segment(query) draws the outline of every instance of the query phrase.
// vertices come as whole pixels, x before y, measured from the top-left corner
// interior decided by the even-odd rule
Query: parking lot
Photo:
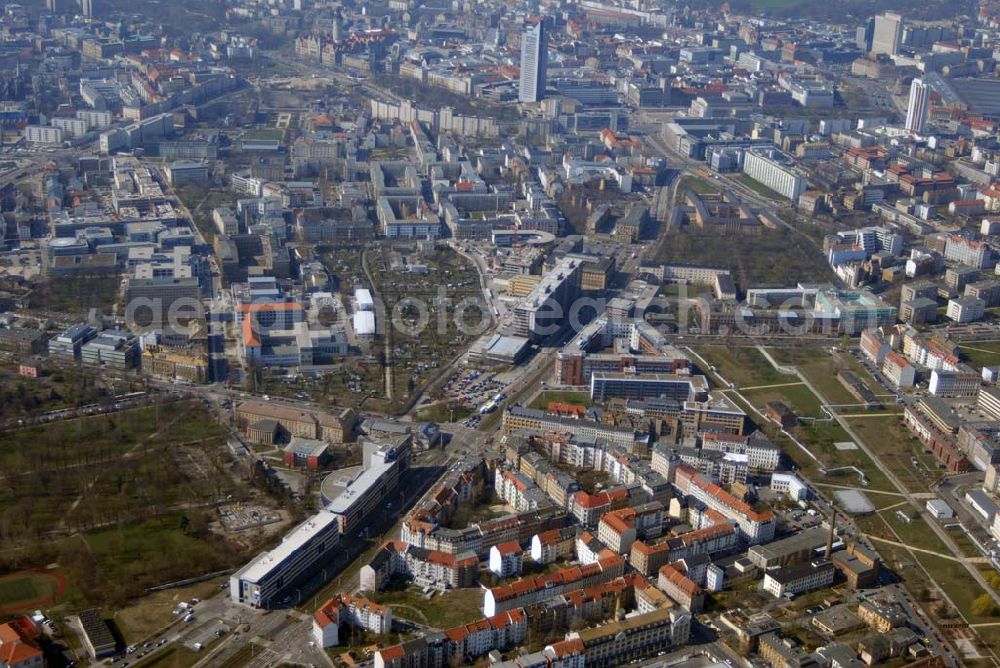
[[[499,378],[495,372],[472,369],[467,369],[459,372],[450,378],[446,383],[443,389],[446,399],[450,401],[457,402],[476,411],[473,415],[466,419],[463,424],[468,427],[473,427],[477,426],[483,415],[492,412],[506,396],[509,383]]]

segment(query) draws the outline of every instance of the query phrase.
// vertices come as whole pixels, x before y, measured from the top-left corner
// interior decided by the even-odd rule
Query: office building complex
[[[514,310],[513,334],[539,341],[559,332],[570,320],[572,304],[579,295],[580,285],[580,261],[572,258],[563,258],[551,271],[544,275],[527,296]]]
[[[383,444],[365,458],[365,470],[355,479],[335,498],[327,505],[327,510],[336,517],[342,533],[347,533],[358,527],[363,518],[377,507],[383,504],[388,494],[395,489],[401,472],[407,468],[412,440],[412,436],[407,435],[393,443]]]
[[[596,372],[591,375],[590,396],[594,401],[605,401],[613,397],[634,399],[665,398],[683,402],[688,401],[706,401],[708,397],[708,385],[704,376],[690,376],[658,373],[638,375],[633,372],[616,373],[606,372]]]
[[[871,52],[875,54],[896,55],[902,40],[903,27],[902,18],[898,13],[887,12],[875,17],[874,30],[873,34]]]
[[[556,383],[566,385],[589,385],[595,372],[621,372],[628,369],[640,374],[665,374],[684,373],[690,366],[690,362],[684,353],[669,342],[656,328],[641,320],[624,323],[611,314],[596,318],[579,332],[572,340],[557,353],[553,377]],[[613,344],[628,340],[628,350],[624,351],[621,346],[612,351]]]

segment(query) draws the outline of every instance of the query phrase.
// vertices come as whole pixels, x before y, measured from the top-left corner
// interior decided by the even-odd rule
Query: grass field
[[[34,606],[44,606],[49,604],[65,591],[65,581],[53,574],[40,571],[22,571],[0,577],[0,611],[11,612],[22,611]]]
[[[873,502],[883,510],[869,516],[856,518],[859,528],[872,535],[945,555],[952,553],[919,513],[908,505],[898,505],[901,498],[879,495],[878,491],[893,492],[897,490],[862,450],[837,450],[833,443],[854,440],[836,422],[825,420],[806,421],[790,432],[821,460],[822,465],[805,456],[798,447],[769,423],[761,426],[800,466],[807,477],[819,484],[857,486],[859,480],[854,472],[844,471],[835,477],[822,474],[822,469],[853,466],[865,472]],[[917,441],[903,428],[898,415],[875,412],[873,417],[848,418],[848,422],[859,437],[911,492],[926,491],[939,474],[936,464]],[[972,623],[996,620],[971,615],[972,600],[984,593],[981,587],[971,581],[964,566],[953,559],[920,552],[909,552],[906,548],[876,541],[876,546],[888,566],[903,578],[915,596],[938,596],[927,593],[929,580],[935,582],[958,609]],[[836,370],[846,364],[875,391],[868,374],[847,355],[833,355],[821,350],[783,351],[774,354],[780,363],[794,365],[815,384],[826,400],[840,401],[846,391],[835,377]],[[819,399],[802,384],[742,392],[757,407],[769,400],[782,399],[802,416],[819,409]],[[737,354],[728,349],[711,355],[713,364],[717,364],[724,375]],[[750,359],[743,368],[729,369],[734,378],[750,369],[759,370],[762,359]],[[966,539],[958,541],[963,554],[978,556],[973,545]],[[992,646],[1000,644],[985,633],[984,640]],[[911,519],[907,522],[896,513],[900,509]]]
[[[844,353],[831,353],[825,348],[812,347],[808,348],[780,348],[770,349],[769,352],[779,363],[793,365],[818,389],[831,404],[857,404],[857,400],[838,379],[837,374],[842,369],[853,371],[875,394],[885,391],[870,379],[862,366],[851,355]]]
[[[924,492],[939,475],[936,463],[932,456],[924,454],[922,445],[903,427],[894,405],[891,413],[845,408],[839,412],[862,414],[866,417],[846,418],[848,424],[883,463],[890,466],[909,491]],[[866,472],[873,489],[892,490],[892,485],[862,450],[839,451],[832,445],[839,441],[853,441],[846,431],[830,420],[821,410],[818,398],[803,384],[776,388],[744,391],[745,395],[758,406],[775,399],[783,400],[802,417],[820,417],[815,421],[806,420],[794,432],[816,449],[814,453],[821,457],[828,467],[856,466]],[[770,353],[781,363],[793,365],[832,403],[857,403],[853,397],[840,382],[836,375],[840,369],[850,369],[873,390],[877,391],[868,373],[848,354],[830,354],[828,350],[817,348],[775,350]]]
[[[829,419],[821,410],[821,403],[814,393],[804,384],[800,384],[756,390],[744,390],[740,392],[760,408],[771,401],[780,401],[791,407],[800,418],[806,418]]]
[[[688,176],[684,178],[684,182],[681,188],[686,187],[697,194],[716,194],[719,192],[719,188],[709,181],[695,177]]]
[[[761,425],[765,431],[802,469],[806,475],[821,483],[856,485],[861,481],[856,472],[850,470],[836,471],[845,467],[856,467],[863,472],[872,490],[894,491],[894,487],[862,449],[838,450],[834,443],[853,440],[846,431],[822,412],[820,399],[804,384],[799,383],[796,376],[779,374],[757,350],[745,348],[710,348],[710,357],[700,350],[701,354],[712,361],[727,379],[744,377],[747,369],[752,368],[755,372],[747,378],[766,378],[761,384],[775,384],[780,386],[740,392],[760,411],[768,401],[782,401],[791,407],[803,420],[789,431],[820,461],[813,460],[769,422]],[[748,366],[744,367],[736,360],[745,360]]]
[[[695,352],[702,356],[711,365],[716,367],[716,371],[728,381],[734,383],[738,386],[753,386],[788,383],[798,381],[796,377],[778,372],[756,348],[711,346],[695,348]],[[709,369],[702,370],[710,373]]]
[[[966,345],[960,345],[961,358],[968,363],[978,369],[987,366],[1000,365],[1000,342],[990,341],[992,342],[971,342]]]
[[[970,623],[996,621],[995,618],[974,617],[971,613],[972,600],[986,592],[976,582],[972,581],[965,567],[957,561],[920,552],[911,553],[903,548],[876,541],[875,545],[888,566],[897,572],[915,594],[928,586],[927,575],[936,582]],[[902,539],[906,543],[920,548],[949,553],[944,546],[922,519],[918,518],[907,524],[897,517],[893,509],[857,519],[858,528],[867,533],[892,540]],[[989,641],[989,633],[985,637]]]
[[[425,599],[418,587],[411,585],[379,592],[369,593],[367,597],[379,603],[393,606],[394,617],[425,623],[435,628],[446,629],[471,622],[482,618],[483,590],[478,587],[451,590],[435,595],[429,600]]]
[[[902,424],[901,418],[892,416],[877,418],[848,418],[848,423],[885,465],[892,469],[896,476],[911,492],[923,492],[940,477],[940,472],[933,456],[924,454],[923,447]],[[917,467],[912,463],[917,460]]]
[[[92,557],[104,578],[113,586],[117,583],[128,583],[133,588],[138,587],[145,588],[183,578],[187,575],[210,572],[224,568],[232,564],[233,549],[221,539],[210,534],[184,529],[184,515],[177,512],[126,526],[87,533],[86,540]]]
[[[751,178],[749,175],[744,174],[734,179],[763,197],[778,201],[787,201],[787,198],[768,187]]]
[[[568,404],[585,407],[590,407],[592,403],[588,392],[556,391],[551,390],[541,392],[531,404],[532,408],[546,409],[550,403],[557,403]]]

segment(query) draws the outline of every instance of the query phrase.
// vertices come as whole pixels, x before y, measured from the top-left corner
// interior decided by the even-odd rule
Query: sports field
[[[38,571],[30,570],[12,573],[0,576],[0,611],[7,613],[17,612],[51,604],[66,590],[66,581],[62,576],[50,571]]]

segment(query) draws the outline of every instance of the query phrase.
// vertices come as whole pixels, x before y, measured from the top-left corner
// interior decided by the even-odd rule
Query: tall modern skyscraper
[[[80,0],[80,6],[82,15],[86,17],[94,17],[94,0]]]
[[[896,55],[902,40],[903,26],[902,16],[896,13],[886,12],[875,17],[874,30],[873,34],[871,52],[878,54]]]
[[[869,17],[864,24],[856,29],[856,46],[865,53],[871,52],[874,34],[875,18]]]
[[[547,38],[544,20],[539,20],[539,22],[527,28],[522,35],[519,89],[519,102],[538,102],[544,98],[546,83],[547,61]]]
[[[922,79],[914,78],[911,85],[906,121],[905,126],[908,131],[919,134],[923,131],[929,115],[930,101],[930,86],[922,82]]]

